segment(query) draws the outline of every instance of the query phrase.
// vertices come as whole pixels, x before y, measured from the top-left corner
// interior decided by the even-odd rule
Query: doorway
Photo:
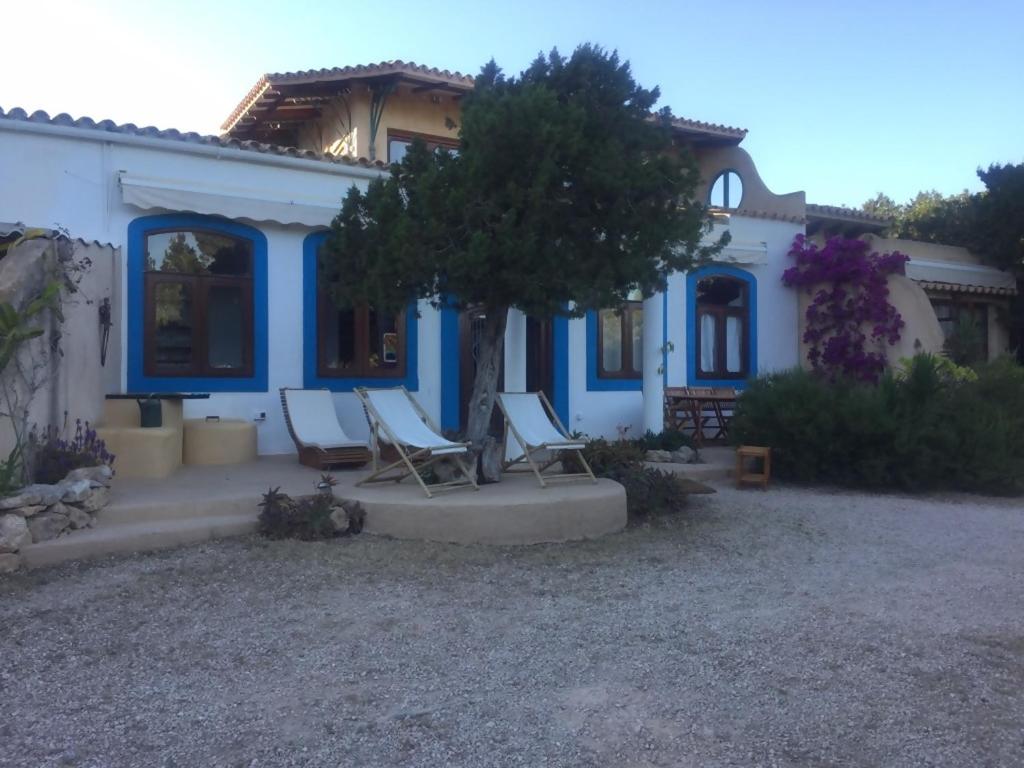
[[[551,403],[555,403],[554,388],[554,353],[553,324],[550,318],[538,318],[527,316],[526,321],[526,392],[543,392]]]

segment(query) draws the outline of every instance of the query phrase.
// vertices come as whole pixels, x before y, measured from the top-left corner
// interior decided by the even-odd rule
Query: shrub
[[[676,430],[667,430],[656,434],[649,430],[637,441],[643,450],[656,450],[675,451],[683,447],[693,447],[693,442],[690,436]]]
[[[679,511],[685,503],[686,493],[675,474],[645,467],[643,463],[645,450],[638,441],[609,441],[602,439],[588,441],[583,452],[595,475],[614,480],[624,486],[627,498],[627,510],[631,519],[635,519]]]
[[[896,374],[886,374],[877,385],[847,380],[831,381],[801,370],[759,378],[741,395],[730,435],[735,442],[772,446],[773,470],[778,477],[800,482],[826,482],[855,487],[903,489],[913,491],[951,489],[1000,494],[1024,492],[1024,370],[1010,361],[1000,361],[978,368],[976,377],[970,377],[938,357],[918,354]]]
[[[362,530],[365,514],[361,506],[355,502],[339,502],[333,495],[334,478],[324,474],[317,486],[317,492],[312,495],[294,498],[280,492],[280,488],[271,488],[265,493],[261,502],[258,529],[263,536],[274,539],[295,538],[308,541],[327,539],[338,536],[358,534]]]
[[[33,481],[37,483],[53,484],[61,481],[70,471],[83,467],[99,466],[103,464],[112,465],[116,457],[107,451],[106,445],[89,423],[76,420],[76,428],[74,436],[69,440],[63,438],[61,430],[54,426],[48,426],[40,436],[34,428],[30,436],[29,441],[32,448],[33,474]]]

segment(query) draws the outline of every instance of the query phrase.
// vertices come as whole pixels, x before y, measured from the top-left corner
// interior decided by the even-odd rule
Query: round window
[[[739,174],[729,169],[719,174],[712,185],[709,200],[709,206],[726,209],[734,209],[739,208],[743,194],[743,185]]]

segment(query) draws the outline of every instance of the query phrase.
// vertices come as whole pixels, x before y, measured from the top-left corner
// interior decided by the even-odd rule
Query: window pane
[[[391,139],[389,142],[388,154],[390,163],[397,163],[401,162],[407,152],[411,142],[398,139]]]
[[[609,373],[620,372],[622,368],[622,317],[618,310],[605,309],[599,311],[599,320],[601,329],[602,341],[601,357],[602,363],[602,370]]]
[[[328,307],[327,320],[323,326],[320,342],[324,364],[329,368],[342,371],[354,369],[356,363],[355,356],[355,312],[352,308],[340,309]],[[331,301],[325,297],[324,301]]]
[[[698,281],[697,292],[697,305],[705,305],[741,307],[745,305],[745,295],[742,282],[734,279],[723,277],[709,277]]]
[[[207,340],[208,364],[213,369],[230,369],[244,367],[244,338],[245,324],[242,285],[214,285],[209,287],[207,294]]]
[[[155,365],[162,369],[186,372],[191,371],[193,362],[192,357],[193,305],[192,286],[184,283],[163,282],[156,285],[154,291],[155,308],[154,339],[153,344]]]
[[[642,347],[643,325],[643,312],[642,307],[630,308],[632,337],[632,344],[631,351],[633,372],[642,373]]]
[[[704,373],[714,373],[716,356],[716,317],[709,314],[702,314],[700,318],[700,371]]]
[[[740,176],[734,171],[721,172],[712,185],[709,197],[709,206],[727,209],[735,209],[739,207],[743,197],[743,184]]]
[[[729,373],[742,373],[742,334],[743,328],[741,318],[731,316],[726,318],[726,371]]]
[[[368,363],[371,368],[395,369],[399,366],[401,352],[399,348],[398,325],[398,320],[396,316],[384,313],[379,313],[371,309],[369,313],[369,341],[368,350],[369,358]]]
[[[145,269],[151,271],[191,274],[250,275],[251,257],[251,243],[247,240],[218,233],[182,230],[149,234],[147,238]]]

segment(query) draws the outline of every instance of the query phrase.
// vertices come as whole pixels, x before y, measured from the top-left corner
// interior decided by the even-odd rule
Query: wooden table
[[[737,396],[736,390],[729,388],[695,387],[671,387],[664,390],[665,412],[665,428],[681,431],[685,428],[687,420],[693,421],[695,446],[701,447],[706,440],[726,439],[728,435],[728,427]],[[705,430],[713,420],[716,431],[710,437],[705,435]],[[730,410],[729,416],[725,416],[726,409]]]

